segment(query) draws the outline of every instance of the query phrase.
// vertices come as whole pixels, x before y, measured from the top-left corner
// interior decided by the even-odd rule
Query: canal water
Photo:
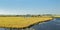
[[[60,30],[60,18],[56,18],[53,20],[48,22],[44,22],[33,26],[30,28],[37,30]],[[0,28],[0,30],[7,30],[4,28]]]

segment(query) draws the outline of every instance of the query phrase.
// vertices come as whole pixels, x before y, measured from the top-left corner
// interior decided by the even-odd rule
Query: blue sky
[[[0,14],[60,14],[60,0],[0,0]]]

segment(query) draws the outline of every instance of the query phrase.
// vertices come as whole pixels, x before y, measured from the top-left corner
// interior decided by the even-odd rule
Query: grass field
[[[59,17],[60,19],[60,16],[53,16],[55,17]]]
[[[52,19],[51,17],[0,17],[0,27],[6,27],[11,28],[9,27],[14,28],[21,28],[26,27],[32,24],[39,22],[46,21]]]

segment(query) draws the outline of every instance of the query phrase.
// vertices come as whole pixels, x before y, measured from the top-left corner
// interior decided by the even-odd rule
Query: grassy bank
[[[0,17],[0,27],[4,27],[13,28],[22,28],[27,27],[38,22],[43,22],[44,21],[51,20],[53,18],[51,17]]]

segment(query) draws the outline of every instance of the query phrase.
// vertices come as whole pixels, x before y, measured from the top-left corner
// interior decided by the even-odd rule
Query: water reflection
[[[52,21],[48,22],[47,22],[40,24],[36,25],[31,28],[33,28],[37,30],[60,30],[60,18],[57,18]]]
[[[5,28],[0,28],[0,30],[5,30]]]

